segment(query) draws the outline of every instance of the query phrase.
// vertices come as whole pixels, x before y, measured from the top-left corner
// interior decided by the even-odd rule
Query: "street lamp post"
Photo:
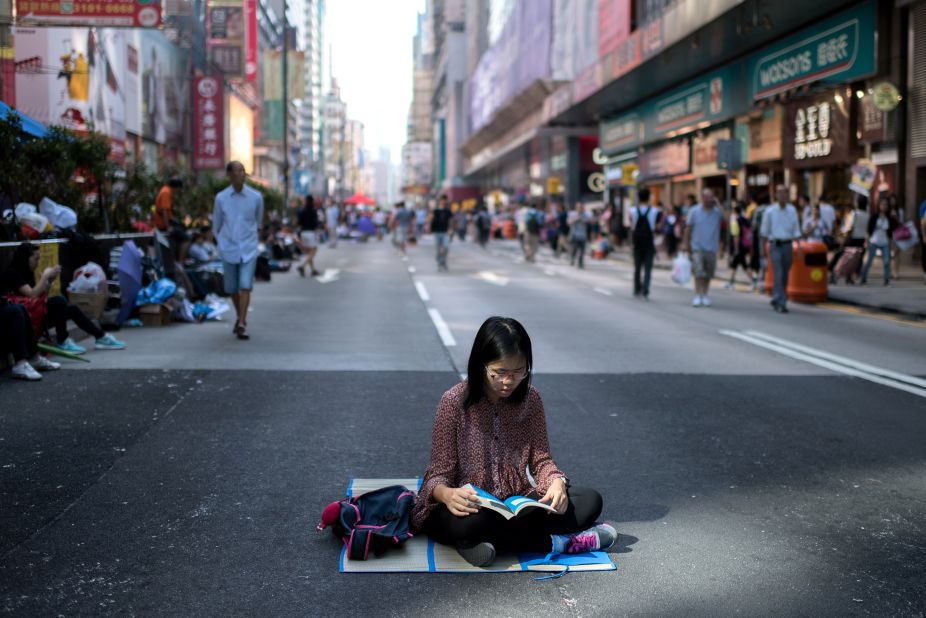
[[[288,117],[288,49],[289,45],[288,28],[288,4],[287,0],[283,0],[283,46],[282,67],[283,79],[282,83],[283,125],[283,148],[284,160],[283,165],[284,187],[284,210],[289,208],[289,170]]]

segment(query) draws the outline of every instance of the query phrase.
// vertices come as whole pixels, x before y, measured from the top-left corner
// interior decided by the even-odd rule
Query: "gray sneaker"
[[[492,543],[486,542],[482,542],[470,547],[458,546],[457,550],[466,561],[473,566],[478,567],[483,567],[487,566],[493,562],[496,556],[496,551]]]

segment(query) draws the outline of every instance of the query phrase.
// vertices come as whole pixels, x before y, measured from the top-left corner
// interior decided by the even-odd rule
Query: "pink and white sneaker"
[[[617,533],[614,527],[606,523],[596,524],[596,525],[589,529],[584,531],[568,535],[565,547],[561,553],[572,554],[603,550],[611,547],[617,539]]]

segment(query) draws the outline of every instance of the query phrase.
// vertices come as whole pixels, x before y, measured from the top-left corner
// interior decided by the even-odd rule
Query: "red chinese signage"
[[[245,29],[246,33],[245,40],[245,77],[247,81],[256,82],[258,74],[258,35],[257,12],[257,0],[244,0],[244,7]]]
[[[224,87],[221,79],[214,77],[197,77],[194,81],[194,109],[193,117],[194,121],[193,168],[199,170],[221,169],[225,166],[224,139]]]
[[[83,26],[156,28],[162,26],[162,14],[160,2],[156,0],[71,0],[65,1],[43,0],[16,0],[17,23],[22,26]]]

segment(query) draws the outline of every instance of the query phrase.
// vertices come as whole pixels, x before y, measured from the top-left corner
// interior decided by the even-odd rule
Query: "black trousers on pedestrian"
[[[88,318],[78,306],[68,304],[67,299],[62,296],[54,296],[47,299],[47,311],[44,324],[49,328],[54,328],[56,332],[57,343],[62,343],[69,337],[66,325],[69,318],[82,330],[98,339],[104,337],[105,333]]]
[[[642,293],[645,297],[649,295],[651,276],[655,253],[655,248],[650,245],[639,246],[635,245],[633,248],[634,264],[634,294],[638,295]]]
[[[571,264],[575,264],[576,260],[578,259],[579,268],[584,268],[584,257],[586,250],[586,240],[581,240],[573,239],[571,242]]]
[[[602,511],[602,498],[598,492],[590,488],[572,487],[567,490],[569,504],[564,514],[552,514],[540,508],[507,521],[502,515],[488,509],[480,509],[477,513],[462,517],[451,514],[445,505],[439,504],[424,521],[423,530],[436,542],[452,546],[469,546],[486,541],[491,542],[499,552],[527,552],[548,553],[552,550],[551,534],[569,534],[582,531],[592,527]]]
[[[17,304],[8,304],[0,308],[0,350],[4,353],[12,353],[16,362],[33,357],[38,352],[36,339],[33,332],[29,314],[25,306]]]

